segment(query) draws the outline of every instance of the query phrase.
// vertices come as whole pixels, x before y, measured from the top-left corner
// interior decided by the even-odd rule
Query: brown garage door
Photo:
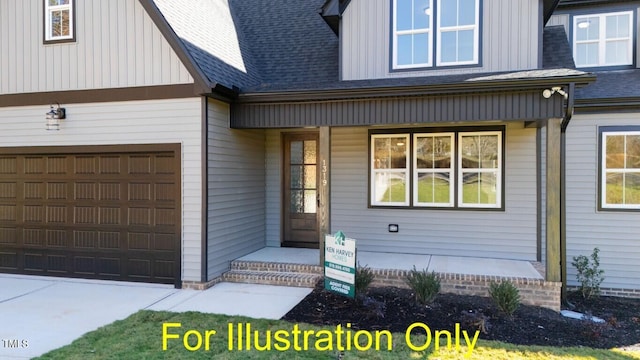
[[[179,286],[180,268],[180,146],[175,144],[161,145],[140,145],[0,149],[0,272],[175,284]]]

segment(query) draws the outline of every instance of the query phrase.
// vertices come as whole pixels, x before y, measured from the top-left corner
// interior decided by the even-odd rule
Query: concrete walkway
[[[124,318],[142,309],[179,312],[194,311],[232,315],[241,315],[257,318],[279,319],[307,295],[312,289],[261,285],[221,283],[205,291],[180,290],[167,285],[141,284],[135,283],[0,274],[0,359],[26,359],[41,355],[51,350],[67,345],[84,334],[105,325]]]
[[[487,258],[432,255],[398,254],[357,251],[357,262],[363,266],[368,266],[373,269],[386,269],[411,270],[414,266],[419,270],[425,269],[430,272],[479,275],[528,278],[533,279],[543,279],[542,275],[535,269],[530,261]],[[242,257],[238,260],[284,263],[290,263],[314,265],[319,264],[319,250],[315,249],[283,248],[277,247],[266,247]]]

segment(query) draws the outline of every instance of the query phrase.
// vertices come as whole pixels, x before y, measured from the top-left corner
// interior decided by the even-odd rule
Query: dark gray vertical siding
[[[280,128],[314,126],[347,126],[447,122],[530,120],[562,117],[562,97],[544,99],[539,91],[503,93],[498,95],[482,94],[454,95],[431,97],[410,96],[389,98],[287,103],[239,103],[234,106],[231,123],[233,128]]]

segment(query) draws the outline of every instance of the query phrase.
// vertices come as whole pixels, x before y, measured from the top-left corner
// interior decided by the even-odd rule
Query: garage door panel
[[[23,198],[26,200],[43,200],[45,196],[45,183],[41,182],[26,182],[23,184],[24,189]]]
[[[12,200],[16,200],[17,196],[17,184],[14,182],[0,182],[0,200],[5,200],[3,199]]]
[[[13,222],[15,222],[17,218],[17,206],[13,205],[0,205],[0,221]]]
[[[12,271],[17,271],[18,269],[18,256],[17,252],[3,251],[1,252],[0,253],[0,269]]]
[[[26,246],[34,246],[41,247],[45,246],[45,229],[41,228],[24,228],[23,231],[23,244]]]
[[[66,147],[63,154],[55,154],[56,148],[47,148],[52,154],[0,155],[0,271],[17,273],[167,283],[178,283],[180,268],[179,264],[180,242],[180,165],[177,146],[172,151],[131,152],[128,146],[122,146],[128,150],[119,152],[111,146],[108,153],[81,153],[82,148],[76,153]]]
[[[13,156],[9,156],[11,157],[0,157],[0,174],[17,174],[17,158]]]
[[[17,239],[18,237],[16,233],[16,229],[14,228],[9,228],[4,227],[0,228],[0,244],[17,244]]]

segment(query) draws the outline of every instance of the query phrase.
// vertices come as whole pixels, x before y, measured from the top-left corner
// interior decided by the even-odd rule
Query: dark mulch
[[[404,333],[411,323],[422,322],[432,330],[448,330],[453,333],[456,323],[460,323],[463,330],[472,331],[485,328],[478,338],[525,345],[568,346],[587,346],[597,348],[629,347],[640,350],[640,299],[602,297],[586,300],[576,293],[569,294],[568,301],[576,307],[572,310],[594,315],[607,320],[602,324],[566,318],[551,310],[532,306],[520,305],[511,318],[499,311],[490,298],[444,294],[439,294],[431,306],[421,306],[415,302],[411,290],[392,287],[371,288],[362,303],[325,291],[321,281],[313,292],[282,318],[283,320],[333,326],[350,323],[352,329],[374,330],[387,330]]]

